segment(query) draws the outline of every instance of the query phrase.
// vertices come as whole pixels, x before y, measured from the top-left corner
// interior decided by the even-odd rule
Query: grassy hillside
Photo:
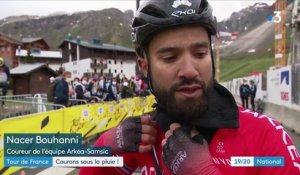
[[[234,58],[221,58],[220,71],[220,82],[225,81],[232,80],[233,78],[244,77],[242,76],[247,76],[253,71],[259,70],[264,71],[269,69],[269,67],[274,65],[274,56],[275,55],[267,53],[269,54],[256,55],[252,55],[238,56]]]
[[[226,81],[231,80],[234,78],[240,77],[247,76],[253,71],[259,70],[264,71],[268,70],[269,68],[270,67],[274,65],[275,60],[274,55],[274,51],[275,43],[271,40],[268,39],[262,43],[267,46],[265,46],[265,48],[269,48],[273,51],[269,52],[263,52],[252,54],[247,53],[245,54],[238,54],[234,56],[221,57],[220,74],[220,81]],[[291,36],[291,31],[289,28],[287,31],[287,38],[286,42],[287,48],[287,53],[289,52],[291,39],[289,36]],[[237,50],[237,47],[233,48]]]

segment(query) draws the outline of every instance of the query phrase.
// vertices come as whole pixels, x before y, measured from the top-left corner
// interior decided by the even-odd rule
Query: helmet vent
[[[151,16],[154,17],[160,18],[164,18],[168,16],[169,15],[164,14],[166,13],[164,12],[155,6],[151,4],[147,6],[141,10],[141,12]]]
[[[147,23],[143,20],[137,19],[135,19],[132,24],[132,27],[135,27],[140,26],[145,24]]]
[[[199,14],[205,10],[206,10],[209,5],[207,1],[203,0],[205,1],[201,1],[200,7],[198,12]]]

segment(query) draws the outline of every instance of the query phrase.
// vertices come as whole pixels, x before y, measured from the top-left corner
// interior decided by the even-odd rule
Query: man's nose
[[[190,54],[189,54],[182,56],[182,61],[180,63],[179,68],[178,77],[184,79],[192,79],[198,76],[198,72],[196,68],[197,64],[194,59]]]

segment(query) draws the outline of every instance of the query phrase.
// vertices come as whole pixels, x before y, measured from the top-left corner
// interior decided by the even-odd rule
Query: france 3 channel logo
[[[268,16],[268,21],[276,23],[280,23],[282,18],[281,15],[281,11],[274,11],[274,15],[272,16]]]

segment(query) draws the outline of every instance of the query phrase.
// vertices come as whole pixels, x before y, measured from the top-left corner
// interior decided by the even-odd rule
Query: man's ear
[[[148,73],[148,63],[147,59],[140,57],[139,57],[137,61],[139,68],[140,72],[141,70],[146,77]]]

